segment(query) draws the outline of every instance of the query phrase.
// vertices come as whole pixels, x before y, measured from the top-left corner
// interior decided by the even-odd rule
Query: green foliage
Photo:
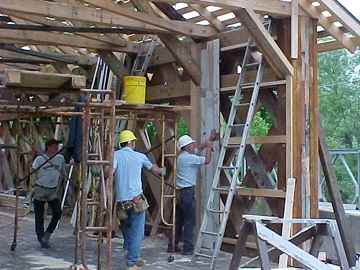
[[[325,129],[326,141],[329,149],[340,148],[360,148],[360,124],[358,120],[360,119],[360,51],[353,55],[344,50],[339,50],[326,53],[319,54],[318,61],[319,106],[321,125]],[[349,181],[349,177],[341,162],[336,162],[335,169],[343,198],[345,202],[350,203],[353,187]],[[347,156],[346,158],[353,173],[356,178],[356,162],[355,157]]]
[[[188,127],[184,118],[180,117],[179,118],[178,116],[176,125],[177,131],[177,136],[178,138],[184,135],[189,134],[189,132]]]
[[[261,107],[255,114],[251,124],[250,131],[250,136],[265,136],[269,133],[268,132],[272,125],[271,118],[269,114],[265,109],[264,107]]]

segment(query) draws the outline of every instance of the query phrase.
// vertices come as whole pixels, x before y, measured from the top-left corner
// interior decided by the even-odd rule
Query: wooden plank
[[[5,70],[5,85],[8,86],[17,87],[40,88],[60,88],[64,87],[76,89],[85,88],[86,86],[86,78],[83,76],[64,74],[60,74],[39,72],[19,70]]]
[[[261,237],[256,237],[256,242],[259,254],[260,260],[261,269],[264,270],[270,270],[271,268],[269,256],[267,250],[267,248],[266,241],[260,238]],[[256,230],[256,234],[258,234],[258,223],[255,224]]]
[[[335,16],[341,23],[343,25],[351,32],[355,35],[359,37],[360,37],[360,24],[358,20],[352,15],[341,6],[337,1],[331,0],[319,0],[319,3],[325,6],[331,14],[335,15]]]
[[[212,130],[220,130],[220,73],[219,69],[220,61],[220,43],[219,39],[207,42],[206,49],[201,51],[201,75],[200,98],[200,132],[202,139],[207,138],[210,134]],[[200,207],[205,210],[207,201],[210,194],[218,160],[220,150],[219,143],[215,143],[213,146],[213,150],[211,162],[205,167],[201,167],[201,180],[199,181],[201,188],[202,199],[200,201]],[[215,231],[219,223],[219,219],[214,216],[208,220],[207,230],[211,231]],[[220,197],[215,195],[213,207],[216,209],[219,208]]]
[[[122,27],[130,30],[139,31],[146,33],[170,33],[169,31],[161,28],[152,26],[152,25],[128,18],[124,16],[116,15],[106,11],[97,9],[83,5],[79,6],[71,5],[67,5],[63,3],[32,0],[27,0],[26,2],[9,0],[2,0],[0,3],[0,8],[5,15],[7,11],[14,11],[26,14],[35,15],[52,18],[57,18],[61,20],[77,21],[92,24],[97,26],[100,25],[114,27]]]
[[[338,187],[336,175],[332,164],[330,159],[330,155],[327,148],[322,130],[320,130],[319,141],[319,154],[322,167],[325,178],[327,189],[329,193],[335,216],[338,226],[348,262],[350,266],[355,266],[355,253],[353,241],[350,228],[349,221],[346,216],[340,191]]]
[[[351,52],[354,53],[356,50],[357,46],[350,37],[347,36],[344,31],[331,22],[330,22],[328,18],[322,14],[320,10],[319,11],[316,7],[312,5],[311,1],[307,0],[299,0],[299,3],[302,8],[311,16],[319,20],[319,24],[324,28],[325,28],[327,32],[342,44],[346,48]]]
[[[261,13],[270,13],[278,15],[289,16],[291,15],[291,8],[290,3],[281,1],[273,0],[267,0],[266,2],[262,0],[251,0],[253,1],[245,0],[183,0],[180,2],[192,4],[193,3],[198,4],[213,5],[219,7],[231,9],[238,8],[250,8]],[[155,2],[163,2],[174,3],[179,2],[174,0],[156,0]]]
[[[335,221],[333,221],[328,225],[330,233],[340,264],[342,270],[347,270],[350,268],[347,260],[346,255],[342,241],[340,235],[337,225]]]
[[[59,45],[80,48],[99,49],[124,52],[131,53],[136,53],[138,50],[136,44],[129,43],[124,47],[116,46],[109,44],[70,34],[38,32],[38,31],[11,30],[10,30],[0,30],[0,42],[4,44],[13,44],[36,45],[46,45],[55,46]]]
[[[287,142],[287,138],[286,135],[273,135],[271,136],[253,136],[248,138],[247,140],[247,144],[283,144]],[[230,137],[229,144],[239,144],[241,138],[239,137]]]
[[[102,0],[85,0],[83,1],[94,6],[115,14],[129,18],[151,25],[168,30],[168,31],[189,36],[198,37],[209,37],[215,35],[216,31],[210,27],[198,25],[186,22],[175,21],[171,20],[166,20],[155,16],[140,12],[134,12],[127,8],[124,8],[110,1]]]
[[[261,239],[267,242],[277,248],[304,265],[314,270],[331,270],[331,268],[324,263],[320,261],[300,248],[288,241],[283,239],[279,235],[267,228],[263,225],[257,222],[256,225],[257,236]]]
[[[317,233],[317,225],[312,225],[310,226],[305,228],[300,231],[290,238],[289,241],[295,245],[298,246],[308,240],[315,236]],[[273,247],[267,250],[267,251],[270,257],[276,257],[280,256],[282,252],[277,249],[278,248]],[[255,262],[259,259],[259,255],[238,266],[241,269]]]
[[[215,17],[211,12],[206,9],[206,7],[198,4],[191,4],[190,6],[209,22],[218,32],[222,32],[223,31],[225,27],[222,22]]]
[[[285,193],[283,190],[279,190],[266,188],[253,188],[239,187],[241,188],[237,188],[236,193],[237,196],[247,196],[252,197],[250,196],[259,197],[278,198],[285,198]]]
[[[241,257],[245,254],[245,250],[246,246],[245,246],[248,236],[252,233],[253,229],[253,227],[250,223],[246,222],[242,224],[242,225],[239,232],[239,237],[236,241],[236,245],[232,255],[232,258],[230,263],[229,270],[237,270],[239,265],[241,261]]]
[[[291,58],[293,59],[297,59],[298,57],[299,37],[299,0],[293,0],[291,3],[291,11],[292,9],[291,16]]]
[[[319,94],[318,89],[318,56],[316,47],[317,39],[317,23],[313,20],[311,20],[309,30],[309,69],[311,73],[310,75],[309,92],[309,118],[310,130],[309,141],[310,155],[309,153],[310,162],[309,166],[310,172],[309,171],[310,179],[310,216],[313,218],[319,218],[319,173],[320,167],[318,155],[319,149],[318,141],[319,133],[319,122],[318,95]]]
[[[271,66],[277,74],[283,77],[293,74],[293,68],[281,50],[275,42],[272,37],[265,28],[260,20],[258,16],[253,10],[249,9],[239,9],[234,12],[252,35],[258,46],[261,50],[265,57],[267,61]]]
[[[295,179],[290,177],[287,181],[286,192],[285,205],[284,210],[284,214],[283,218],[286,219],[292,219],[293,207],[294,201],[295,183]],[[282,227],[282,237],[287,240],[290,238],[291,234],[291,224],[289,223],[284,223]],[[286,268],[288,265],[288,257],[286,254],[282,254],[279,259],[279,268]]]

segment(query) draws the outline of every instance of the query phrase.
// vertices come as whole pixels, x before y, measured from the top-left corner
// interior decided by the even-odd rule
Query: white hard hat
[[[181,149],[186,146],[192,143],[195,143],[196,141],[192,139],[189,135],[185,135],[181,136],[178,140],[178,143],[177,144],[179,149]]]

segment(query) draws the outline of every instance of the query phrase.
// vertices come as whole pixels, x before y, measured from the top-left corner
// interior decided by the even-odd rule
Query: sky
[[[349,11],[353,13],[353,15],[357,17],[360,21],[360,0],[338,0],[341,4],[347,8],[348,8]]]

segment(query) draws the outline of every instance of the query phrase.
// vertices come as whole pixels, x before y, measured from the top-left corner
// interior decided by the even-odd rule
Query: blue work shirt
[[[196,182],[198,173],[198,171],[201,165],[205,164],[205,158],[204,156],[200,156],[184,151],[183,151],[178,155],[177,159],[176,178],[176,188],[178,189],[195,186]]]
[[[131,200],[135,197],[143,193],[142,186],[141,174],[142,168],[151,169],[153,165],[145,155],[139,152],[135,151],[129,147],[126,147],[114,152],[113,170],[114,168],[114,183],[115,197],[117,202],[123,202],[121,201]]]

